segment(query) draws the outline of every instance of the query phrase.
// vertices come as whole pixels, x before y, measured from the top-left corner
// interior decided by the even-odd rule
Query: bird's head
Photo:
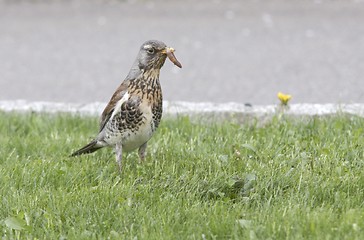
[[[160,41],[155,40],[151,40],[146,42],[141,46],[137,59],[139,68],[142,69],[146,70],[155,69],[161,69],[167,57],[177,66],[181,69],[182,66],[178,61],[174,55],[174,49],[166,46],[166,44]]]

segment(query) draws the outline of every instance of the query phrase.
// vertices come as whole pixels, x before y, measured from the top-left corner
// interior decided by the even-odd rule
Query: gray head
[[[166,44],[160,41],[155,40],[151,40],[142,44],[141,48],[140,49],[137,60],[138,60],[138,65],[140,69],[148,70],[149,69],[160,69],[163,65],[167,57],[165,53],[166,45]]]
[[[152,69],[156,69],[160,70],[164,63],[167,57],[177,66],[181,68],[182,66],[173,54],[174,49],[165,46],[167,45],[160,41],[154,40],[149,40],[144,43],[140,48],[137,58],[132,67],[128,75],[125,80],[133,79],[140,75],[143,71],[147,71]]]
[[[175,49],[167,47],[166,44],[160,41],[156,40],[149,40],[142,44],[137,59],[138,68],[146,70],[153,69],[161,69],[161,68],[165,62],[167,56],[175,65],[177,65],[178,67],[182,67],[180,63],[178,62],[173,53]]]

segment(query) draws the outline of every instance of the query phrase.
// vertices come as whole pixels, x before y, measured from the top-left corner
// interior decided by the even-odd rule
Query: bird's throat
[[[150,95],[154,95],[157,94],[158,96],[161,91],[161,85],[160,87],[159,77],[160,69],[151,69],[146,71],[142,71],[141,73],[137,78],[130,80],[130,89],[140,96],[145,99],[146,95],[150,98]]]

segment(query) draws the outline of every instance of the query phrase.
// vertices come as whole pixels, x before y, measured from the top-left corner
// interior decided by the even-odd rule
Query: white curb
[[[193,116],[194,115],[225,116],[243,116],[258,117],[271,116],[278,112],[281,108],[277,105],[269,105],[263,106],[259,105],[255,106],[247,106],[243,104],[235,103],[226,103],[222,104],[212,103],[171,102],[164,101],[164,115],[172,116],[185,115]],[[17,100],[15,101],[0,101],[0,110],[7,112],[13,111],[20,112],[35,112],[56,113],[61,112],[95,116],[99,116],[106,105],[106,103],[96,102],[88,104],[57,103],[49,102],[31,102],[24,100]],[[330,115],[340,113],[344,113],[364,117],[364,104],[292,104],[287,108],[283,109],[286,115],[299,116],[313,116]]]

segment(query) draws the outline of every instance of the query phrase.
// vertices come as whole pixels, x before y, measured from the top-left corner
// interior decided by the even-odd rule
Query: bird
[[[71,157],[94,152],[105,147],[113,147],[115,151],[116,160],[119,171],[122,172],[122,152],[130,152],[138,149],[139,161],[143,162],[146,155],[147,144],[158,127],[162,116],[162,109],[163,100],[162,91],[159,79],[161,69],[164,64],[167,57],[176,67],[182,68],[181,64],[176,58],[174,54],[175,50],[159,40],[150,40],[143,43],[140,48],[136,59],[125,79],[121,83],[112,96],[102,113],[100,118],[99,131],[97,135],[93,140],[83,147],[70,155]]]

